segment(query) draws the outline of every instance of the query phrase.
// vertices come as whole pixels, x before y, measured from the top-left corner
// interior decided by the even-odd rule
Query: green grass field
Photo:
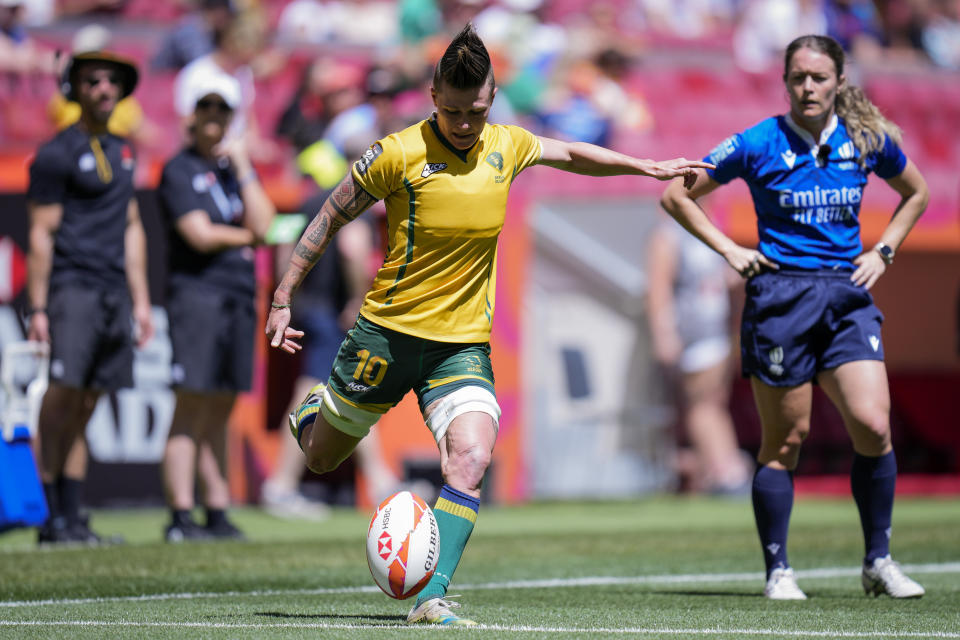
[[[894,512],[893,554],[927,590],[927,596],[910,602],[865,596],[858,581],[862,539],[852,500],[797,500],[790,541],[791,559],[809,601],[773,603],[762,598],[762,565],[748,501],[658,498],[626,502],[536,504],[520,507],[484,507],[451,591],[462,595],[463,613],[483,626],[470,630],[406,626],[403,621],[411,603],[394,601],[376,589],[365,564],[364,539],[369,514],[339,509],[324,523],[284,522],[252,509],[236,509],[235,520],[248,533],[249,542],[170,545],[159,542],[166,515],[161,510],[95,512],[93,521],[100,532],[123,534],[129,544],[110,548],[36,549],[33,530],[0,534],[0,638],[418,638],[443,632],[466,638],[894,638],[960,638],[960,500],[899,499]]]

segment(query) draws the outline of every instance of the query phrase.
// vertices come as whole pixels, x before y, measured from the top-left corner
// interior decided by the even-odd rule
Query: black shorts
[[[51,349],[50,379],[68,387],[109,391],[133,386],[133,350],[131,304],[128,292],[125,288],[107,290],[71,285],[62,285],[49,292],[47,312],[50,324]]]
[[[743,314],[741,330],[742,372],[745,377],[754,376],[772,387],[795,386],[814,379],[819,371],[833,368],[848,362],[864,360],[884,360],[881,332],[883,317],[866,288],[850,281],[851,271],[796,271],[765,272],[750,279],[746,286],[747,297]]]
[[[178,388],[199,392],[248,391],[251,385],[256,316],[253,300],[234,296],[208,289],[182,288],[170,291],[166,304],[173,355],[171,374],[173,385]]]

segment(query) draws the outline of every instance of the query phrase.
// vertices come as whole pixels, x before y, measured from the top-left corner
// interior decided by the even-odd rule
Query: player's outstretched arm
[[[346,224],[355,219],[376,201],[373,197],[355,183],[352,174],[348,174],[333,191],[305,230],[295,248],[285,273],[274,294],[265,332],[271,337],[271,346],[293,353],[301,348],[297,340],[303,333],[289,327],[291,305],[294,292],[323,253],[338,230]]]
[[[569,172],[593,176],[638,175],[651,177],[661,180],[683,177],[686,185],[691,187],[696,178],[695,169],[700,168],[715,168],[712,164],[697,160],[690,160],[679,158],[666,161],[657,161],[632,157],[600,146],[582,142],[567,142],[545,137],[539,137],[544,152],[539,163]]]

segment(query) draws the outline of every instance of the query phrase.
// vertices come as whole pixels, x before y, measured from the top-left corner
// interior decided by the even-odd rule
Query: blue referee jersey
[[[770,118],[721,142],[704,160],[717,166],[707,174],[721,185],[739,177],[746,181],[752,194],[758,222],[759,251],[782,267],[802,269],[854,269],[852,262],[861,252],[859,214],[863,191],[871,171],[885,180],[900,175],[908,162],[900,148],[887,135],[882,149],[869,155],[864,170],[859,165],[860,154],[849,136],[843,120],[834,115],[818,141],[808,132],[799,127],[788,114]]]

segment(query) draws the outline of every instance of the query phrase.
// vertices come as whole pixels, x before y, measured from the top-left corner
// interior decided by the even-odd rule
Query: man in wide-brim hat
[[[115,72],[121,90],[119,99],[127,98],[134,90],[140,77],[137,68],[133,61],[113,53],[105,51],[90,51],[72,55],[64,76],[64,82],[62,88],[64,95],[71,100],[78,100],[79,71],[89,66],[95,66],[109,68]]]
[[[97,51],[74,55],[64,73],[63,93],[80,104],[80,119],[40,147],[31,166],[27,197],[30,220],[28,268],[28,339],[50,343],[50,381],[39,413],[40,469],[50,515],[37,534],[40,544],[98,543],[103,540],[91,530],[81,508],[82,485],[87,471],[85,428],[101,393],[132,386],[134,341],[142,346],[153,334],[146,270],[146,241],[134,192],[135,157],[130,142],[109,132],[106,125],[118,102],[134,90],[139,75],[133,63],[111,53]]]

